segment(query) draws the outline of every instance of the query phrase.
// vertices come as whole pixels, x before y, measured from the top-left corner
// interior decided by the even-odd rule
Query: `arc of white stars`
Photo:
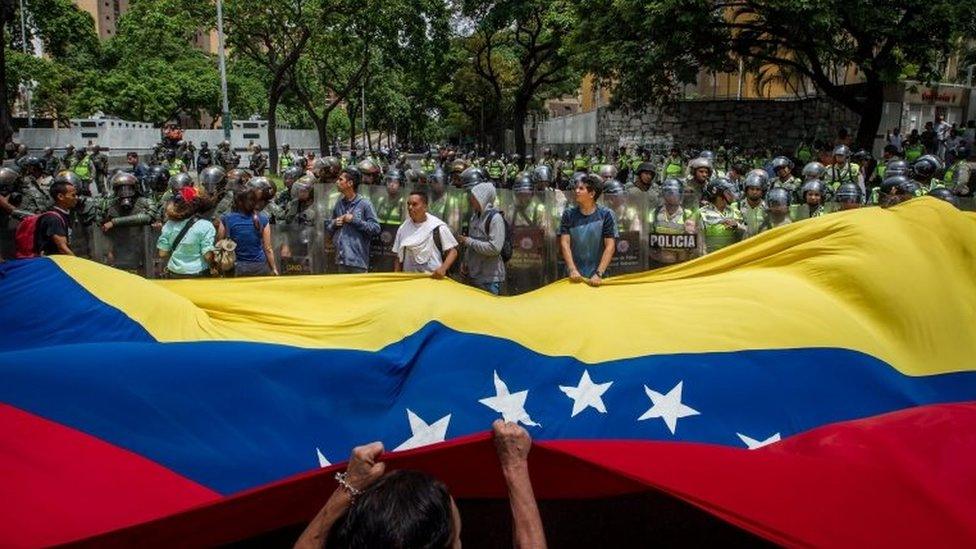
[[[673,435],[676,431],[677,419],[701,414],[697,411],[681,402],[683,381],[679,381],[667,394],[658,393],[644,385],[645,392],[651,401],[652,405],[646,412],[639,417],[638,421],[654,418],[661,418]]]
[[[494,371],[494,383],[496,395],[480,399],[479,402],[501,414],[504,421],[508,422],[521,423],[527,426],[542,426],[533,421],[525,409],[525,404],[529,391],[525,390],[514,393],[510,393],[506,383],[498,376],[497,371]]]
[[[559,386],[559,389],[568,397],[573,400],[573,408],[570,417],[574,417],[580,413],[588,407],[592,407],[601,413],[607,413],[605,405],[601,396],[609,389],[613,382],[596,384],[592,382],[587,370],[585,369],[577,386]]]

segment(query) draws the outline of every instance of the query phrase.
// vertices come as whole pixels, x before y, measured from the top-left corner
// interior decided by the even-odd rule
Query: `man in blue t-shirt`
[[[603,181],[598,175],[590,174],[580,180],[575,189],[576,206],[563,211],[559,232],[560,246],[563,259],[566,264],[569,278],[573,282],[587,281],[591,286],[599,286],[606,276],[606,272],[615,251],[615,240],[618,235],[616,221],[611,210],[596,203],[603,190]]]

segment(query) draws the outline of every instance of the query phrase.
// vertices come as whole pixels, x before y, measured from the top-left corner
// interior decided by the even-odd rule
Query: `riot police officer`
[[[268,165],[268,158],[267,154],[263,152],[260,145],[255,144],[250,155],[249,168],[254,176],[259,177],[263,177]]]
[[[704,186],[702,194],[704,202],[700,209],[694,214],[698,230],[703,235],[705,253],[710,253],[730,245],[742,239],[746,231],[746,227],[743,222],[741,213],[734,206],[736,192],[733,184],[725,178],[717,178],[707,182]]]
[[[207,141],[202,141],[199,148],[196,160],[196,168],[199,177],[203,170],[215,164],[215,161],[213,151],[210,149]]]

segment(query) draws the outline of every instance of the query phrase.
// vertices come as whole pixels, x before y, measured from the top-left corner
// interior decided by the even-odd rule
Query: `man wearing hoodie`
[[[491,183],[485,182],[472,187],[468,197],[472,212],[467,236],[457,235],[456,239],[466,247],[462,271],[469,279],[472,285],[498,296],[507,273],[501,253],[505,240],[505,221],[500,211],[495,208],[496,194],[495,188]]]

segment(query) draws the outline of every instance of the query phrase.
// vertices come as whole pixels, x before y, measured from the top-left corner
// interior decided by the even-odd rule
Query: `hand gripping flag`
[[[381,439],[392,467],[423,468],[444,479],[457,497],[503,497],[505,488],[493,474],[471,474],[470,467],[492,470],[493,456],[485,431],[497,417],[523,424],[533,436],[532,472],[538,498],[580,498],[651,489],[672,495],[763,538],[789,545],[973,546],[976,542],[976,234],[976,218],[935,199],[917,199],[896,208],[843,212],[777,229],[685,265],[612,279],[598,289],[563,281],[518,297],[499,298],[452,282],[401,274],[156,282],[66,256],[0,264],[0,487],[0,546],[38,546],[86,539],[161,545],[226,543],[308,519],[323,501],[329,474],[358,444]]]

